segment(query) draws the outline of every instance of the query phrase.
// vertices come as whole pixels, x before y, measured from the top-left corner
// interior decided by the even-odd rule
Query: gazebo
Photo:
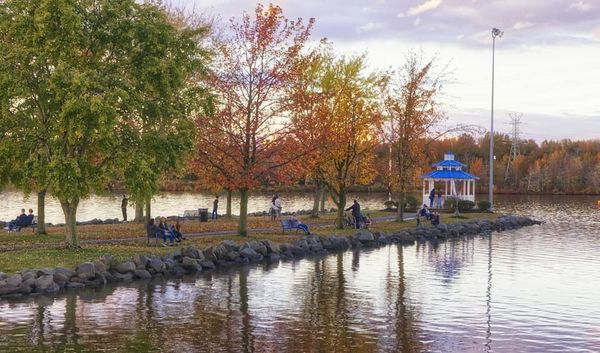
[[[433,164],[434,170],[420,177],[423,181],[423,204],[429,205],[429,195],[431,190],[436,186],[436,198],[440,187],[439,183],[443,183],[444,194],[444,201],[449,197],[455,197],[463,200],[467,200],[475,202],[475,180],[479,178],[462,170],[466,165],[454,159],[454,155],[451,151],[444,154],[444,160],[437,163]]]

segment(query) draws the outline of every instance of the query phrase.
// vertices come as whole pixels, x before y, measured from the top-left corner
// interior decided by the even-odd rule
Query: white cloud
[[[413,21],[414,26],[418,26],[422,21],[420,17],[416,17],[418,18],[415,18],[414,23]]]
[[[600,26],[599,26],[596,28],[595,29],[592,34],[593,34],[593,36],[599,39],[600,39]]]
[[[519,21],[515,23],[512,28],[517,30],[522,29],[528,28],[533,26],[534,25],[532,22],[524,21]]]
[[[367,24],[360,26],[357,28],[357,32],[360,33],[365,33],[372,32],[374,31],[382,28],[382,24],[379,23],[369,22]]]
[[[432,10],[438,7],[442,4],[443,0],[429,0],[424,3],[418,6],[412,7],[406,12],[410,16],[414,16],[424,12]]]
[[[575,9],[580,11],[585,12],[593,8],[594,7],[587,2],[582,0],[583,1],[580,1],[570,4],[569,9]]]

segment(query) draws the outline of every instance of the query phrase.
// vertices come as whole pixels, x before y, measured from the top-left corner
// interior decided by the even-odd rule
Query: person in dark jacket
[[[156,238],[163,237],[164,235],[164,231],[155,224],[155,221],[152,217],[146,227],[147,233],[148,238]]]
[[[431,188],[433,189],[430,192],[429,197],[430,203],[429,207],[431,208],[433,207],[433,203],[435,198],[436,192],[435,188]]]
[[[357,201],[358,200],[353,200],[353,205],[345,210],[347,211],[351,211],[352,215],[354,219],[356,229],[360,229],[360,224],[362,220],[360,205]]]
[[[216,220],[218,217],[218,209],[219,197],[218,194],[215,198],[215,199],[213,202],[213,207],[211,217],[211,219]]]
[[[123,218],[123,221],[126,222],[127,220],[127,213],[128,199],[126,195],[123,195],[121,206]]]

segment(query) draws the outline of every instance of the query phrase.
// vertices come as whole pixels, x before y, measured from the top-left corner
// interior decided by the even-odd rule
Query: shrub
[[[416,198],[414,196],[410,195],[406,195],[405,198],[405,208],[412,209],[416,209],[418,206],[418,202]]]
[[[458,207],[460,212],[468,211],[472,210],[475,206],[475,204],[473,201],[465,200],[460,200],[458,203]]]
[[[475,203],[471,201],[467,200],[462,200],[452,197],[450,197],[446,199],[444,203],[444,207],[453,211],[456,211],[456,207],[458,204],[458,211],[462,212],[471,210],[475,207]]]
[[[394,208],[397,208],[398,204],[398,202],[393,200],[387,200],[389,201],[385,201],[384,204],[387,210],[390,210]]]
[[[491,207],[491,203],[487,200],[481,200],[479,201],[478,202],[478,206],[479,210],[484,211],[489,211]]]

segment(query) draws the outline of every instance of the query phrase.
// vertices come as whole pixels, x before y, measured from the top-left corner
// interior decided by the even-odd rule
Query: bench
[[[282,232],[282,234],[285,234],[285,230],[290,230],[295,229],[295,233],[297,234],[297,233],[300,228],[297,227],[298,222],[295,223],[295,224],[290,220],[281,220]]]
[[[28,224],[20,225],[13,229],[14,232],[20,232],[22,229],[31,228],[35,234],[36,231],[37,225],[37,216],[34,216],[32,222],[33,223]]]

